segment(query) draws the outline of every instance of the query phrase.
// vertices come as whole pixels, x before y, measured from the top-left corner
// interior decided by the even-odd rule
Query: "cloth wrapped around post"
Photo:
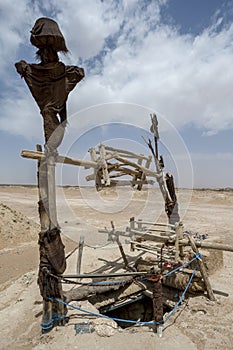
[[[38,283],[40,290],[41,295],[45,301],[46,300],[51,297],[58,298],[63,298],[62,289],[57,277],[50,276],[50,274],[60,277],[58,276],[65,272],[66,266],[65,251],[64,249],[65,247],[62,242],[60,234],[60,230],[57,228],[55,228],[39,234],[39,241],[40,261],[38,279]]]

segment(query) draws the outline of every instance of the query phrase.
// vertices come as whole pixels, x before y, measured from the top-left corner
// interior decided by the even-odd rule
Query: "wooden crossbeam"
[[[55,160],[56,163],[62,163],[71,165],[88,167],[97,168],[99,167],[97,163],[92,161],[76,159],[75,158],[67,157],[62,156],[58,155]],[[24,150],[21,152],[21,156],[25,158],[37,160],[44,160],[46,157],[44,153],[44,152],[33,151],[29,150]]]

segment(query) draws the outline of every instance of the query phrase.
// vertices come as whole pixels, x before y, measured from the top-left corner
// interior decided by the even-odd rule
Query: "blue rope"
[[[179,300],[173,309],[167,316],[164,321],[164,323],[167,322],[177,309],[179,305],[180,305],[183,300],[186,293],[191,283],[197,269],[197,265],[196,265],[191,276],[187,285],[186,286],[186,287],[183,292]]]
[[[194,261],[198,259],[202,259],[202,256],[199,252],[198,254],[194,254],[196,255],[189,261],[180,266],[179,266],[173,270],[161,276],[166,277],[167,277],[172,274],[181,269],[182,268],[186,267],[192,263]]]
[[[98,317],[104,318],[116,321],[117,322],[121,322],[137,324],[142,325],[153,325],[157,324],[158,325],[162,325],[163,323],[153,321],[145,322],[138,321],[132,320],[123,319],[112,317],[107,316],[105,315],[94,313],[90,311],[77,307],[65,302],[60,299],[56,298],[50,298],[51,301],[56,300],[56,301],[65,305],[71,308],[88,314],[93,316]]]
[[[167,316],[163,322],[156,322],[154,321],[144,322],[132,320],[117,318],[95,313],[78,307],[72,305],[57,298],[50,298],[48,299],[52,301],[56,300],[58,302],[71,308],[88,314],[93,316],[98,317],[104,318],[116,321],[117,322],[129,323],[141,325],[157,325],[161,326],[165,324],[170,318],[174,313],[183,300],[186,293],[192,281],[197,269],[197,263],[190,278],[180,298],[173,309]],[[197,259],[201,259],[203,257],[199,253],[194,256],[194,258],[173,270],[162,276],[166,277],[177,271],[182,268],[187,266]],[[53,320],[47,324],[41,324],[41,327],[45,330],[50,328],[56,320],[60,320],[64,319],[65,315],[60,318],[56,318],[58,317],[53,318]],[[107,283],[103,281],[102,281],[100,282],[93,282],[88,285],[102,285]],[[125,280],[121,281],[112,281],[107,284],[116,284],[123,283]],[[146,279],[145,277],[141,279]]]
[[[52,328],[54,323],[54,322],[52,319],[50,322],[46,323],[41,323],[41,328],[44,330],[48,330]]]

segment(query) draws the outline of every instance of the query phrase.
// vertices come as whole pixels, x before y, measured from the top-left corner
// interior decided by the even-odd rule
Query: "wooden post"
[[[200,271],[206,287],[207,293],[208,296],[211,301],[215,301],[217,299],[215,299],[213,291],[210,283],[209,280],[205,267],[203,261],[198,259],[199,260],[197,260]],[[189,235],[188,238],[191,246],[193,250],[196,254],[199,254],[199,251],[197,247],[193,238]]]
[[[138,177],[139,179],[140,173],[138,170],[137,172],[133,177],[132,184],[133,186],[136,184]],[[140,158],[138,160],[138,165],[142,165],[142,160],[144,159]]]
[[[38,207],[40,221],[41,231],[42,236],[49,228],[50,223],[49,219],[48,206],[48,192],[47,169],[47,163],[45,159],[43,160],[38,160],[38,170],[37,174],[38,186],[38,194],[39,198]],[[48,325],[51,324],[46,331],[44,328],[43,332],[49,331],[52,327],[51,321],[52,322],[52,301],[43,300],[43,307],[42,324]],[[36,145],[37,151],[42,152],[42,145]],[[40,259],[41,257],[41,247],[40,249]]]
[[[37,174],[38,188],[38,195],[39,199],[38,206],[39,216],[40,220],[41,230],[42,233],[46,232],[49,228],[49,222],[48,201],[48,191],[47,170],[47,164],[45,159],[41,160],[38,160],[38,170]],[[42,152],[42,148],[41,144],[36,146],[38,152]]]
[[[146,175],[144,171],[141,175],[140,181],[137,188],[140,191],[141,190],[146,179]],[[148,160],[147,158],[145,166],[148,170],[150,167],[150,165],[152,160],[152,156],[148,156]]]
[[[140,219],[138,219],[138,230],[141,231],[142,231],[142,220]]]
[[[175,241],[175,261],[177,262],[180,256],[182,257],[184,256],[183,247],[179,242],[183,237],[183,223],[181,222],[179,222],[175,224],[175,232],[176,236]]]
[[[97,168],[94,168],[94,172],[93,177],[94,175],[95,184],[97,191],[101,186],[101,179],[97,170]],[[91,160],[97,164],[98,159],[95,148],[93,147],[92,146],[89,150],[90,155],[91,159]]]
[[[135,219],[136,218],[132,217],[130,219],[130,230],[134,230],[135,228]]]
[[[161,323],[161,325],[159,325],[155,324],[154,329],[154,331],[158,333],[159,336],[162,336],[163,313],[163,295],[162,280],[162,276],[158,275],[154,275],[156,276],[149,277],[148,280],[149,281],[153,283],[153,311],[154,321],[157,323]]]
[[[77,266],[76,271],[78,276],[81,272],[81,268],[82,256],[84,245],[84,236],[80,236],[79,245],[78,253]],[[78,280],[79,282],[79,279]]]
[[[100,164],[102,168],[103,173],[103,177],[106,186],[110,186],[110,180],[109,176],[107,163],[105,158],[106,154],[105,147],[103,143],[101,141],[99,145],[100,160]]]
[[[56,194],[55,175],[55,155],[52,153],[48,153],[47,158],[46,156],[47,161],[48,181],[48,200],[49,212],[50,226],[50,230],[58,226],[57,218],[56,199]]]

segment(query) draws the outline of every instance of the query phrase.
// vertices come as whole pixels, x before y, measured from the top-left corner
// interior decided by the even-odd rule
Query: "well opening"
[[[107,307],[100,307],[99,310],[101,314],[108,316],[111,318],[115,318],[120,319],[137,321],[144,322],[148,322],[153,321],[153,303],[151,299],[146,296],[142,295],[135,298],[131,298],[126,301],[114,304]],[[130,327],[134,324],[130,322],[124,322],[116,320],[117,323],[122,329]],[[164,306],[164,313],[171,310],[166,306]]]

